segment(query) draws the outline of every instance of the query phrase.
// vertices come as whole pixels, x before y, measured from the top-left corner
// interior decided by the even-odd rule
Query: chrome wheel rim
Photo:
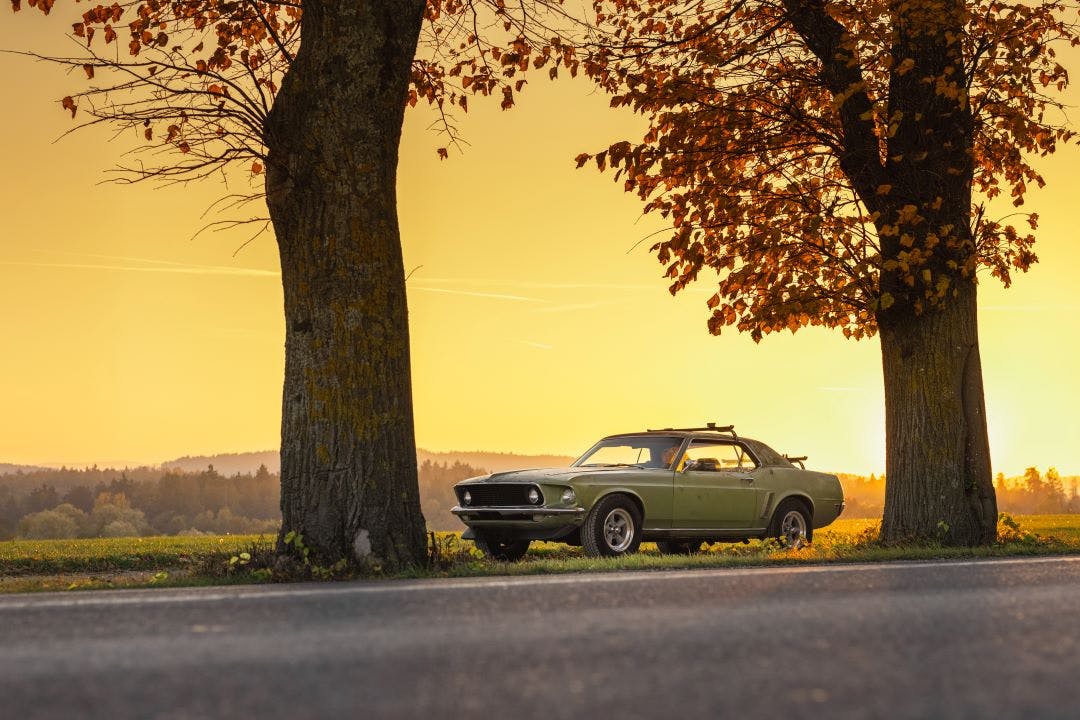
[[[806,530],[806,520],[799,511],[791,510],[783,518],[781,525],[781,539],[788,545],[792,547],[799,547],[805,542]]]
[[[611,551],[618,553],[626,551],[632,542],[634,534],[633,520],[627,511],[621,508],[614,508],[606,517],[603,524],[603,534],[605,542]]]

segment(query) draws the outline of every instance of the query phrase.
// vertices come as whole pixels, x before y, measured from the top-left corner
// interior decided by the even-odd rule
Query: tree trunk
[[[993,542],[996,532],[997,510],[991,474],[977,328],[976,285],[968,281],[961,286],[959,296],[928,312],[882,323],[880,330],[886,407],[886,495],[881,537],[885,542],[938,541],[948,545],[978,545]]]
[[[881,340],[886,411],[886,495],[881,537],[885,542],[938,541],[948,545],[975,545],[993,542],[996,532],[996,499],[992,485],[977,326],[976,286],[977,248],[971,233],[972,188],[975,122],[963,88],[954,84],[965,68],[963,37],[968,9],[962,0],[947,0],[937,4],[895,2],[891,8],[894,29],[891,58],[913,61],[910,71],[891,72],[887,116],[893,118],[884,170],[892,191],[864,194],[864,202],[876,211],[882,261],[880,284],[882,303],[877,314]]]
[[[281,439],[282,529],[278,552],[285,551],[284,535],[291,530],[301,534],[314,563],[325,566],[341,560],[390,568],[422,562],[425,552],[424,521],[420,510],[413,425],[406,295],[396,205],[396,178],[399,144],[408,84],[424,6],[423,0],[305,0],[301,46],[267,120],[267,201],[279,245],[286,325],[286,355]]]

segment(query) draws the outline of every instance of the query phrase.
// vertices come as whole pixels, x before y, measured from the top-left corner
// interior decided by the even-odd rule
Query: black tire
[[[689,555],[699,553],[703,541],[657,541],[656,545],[661,554],[678,555]]]
[[[509,562],[517,561],[524,557],[530,547],[531,541],[527,540],[505,541],[493,539],[477,533],[474,540],[476,547],[488,557],[495,560]]]
[[[804,543],[811,543],[813,535],[813,526],[811,514],[806,504],[793,498],[789,498],[780,503],[774,513],[767,532],[767,536],[779,539],[784,545],[798,547]],[[799,522],[795,515],[797,514],[801,520],[801,528]]]
[[[616,494],[607,496],[596,503],[588,515],[581,529],[582,546],[586,555],[593,557],[613,557],[637,552],[641,542],[642,532],[642,515],[635,502],[629,496]]]

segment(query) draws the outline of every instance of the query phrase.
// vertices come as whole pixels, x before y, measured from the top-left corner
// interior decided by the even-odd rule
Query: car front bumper
[[[565,537],[577,531],[584,521],[586,508],[558,508],[530,506],[470,507],[454,506],[450,511],[469,527],[462,536],[466,539],[474,538],[473,531],[480,531],[508,539],[552,540]]]
[[[529,506],[475,507],[456,506],[451,509],[452,514],[456,515],[464,521],[475,520],[497,520],[537,522],[552,518],[557,518],[564,521],[576,518],[583,518],[586,512],[584,508],[556,508]]]

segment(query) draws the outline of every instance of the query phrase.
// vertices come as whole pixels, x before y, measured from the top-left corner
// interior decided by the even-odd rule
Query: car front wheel
[[[611,495],[597,502],[587,517],[582,528],[582,544],[586,555],[594,557],[604,556],[613,557],[636,552],[641,542],[642,515],[637,506],[630,498],[624,495]]]
[[[809,511],[801,501],[789,499],[782,502],[775,512],[768,532],[769,536],[779,539],[785,546],[798,548],[812,540],[813,527]]]
[[[478,549],[488,557],[495,560],[511,562],[519,560],[525,556],[531,544],[529,540],[503,541],[484,536],[478,533],[474,541]]]

